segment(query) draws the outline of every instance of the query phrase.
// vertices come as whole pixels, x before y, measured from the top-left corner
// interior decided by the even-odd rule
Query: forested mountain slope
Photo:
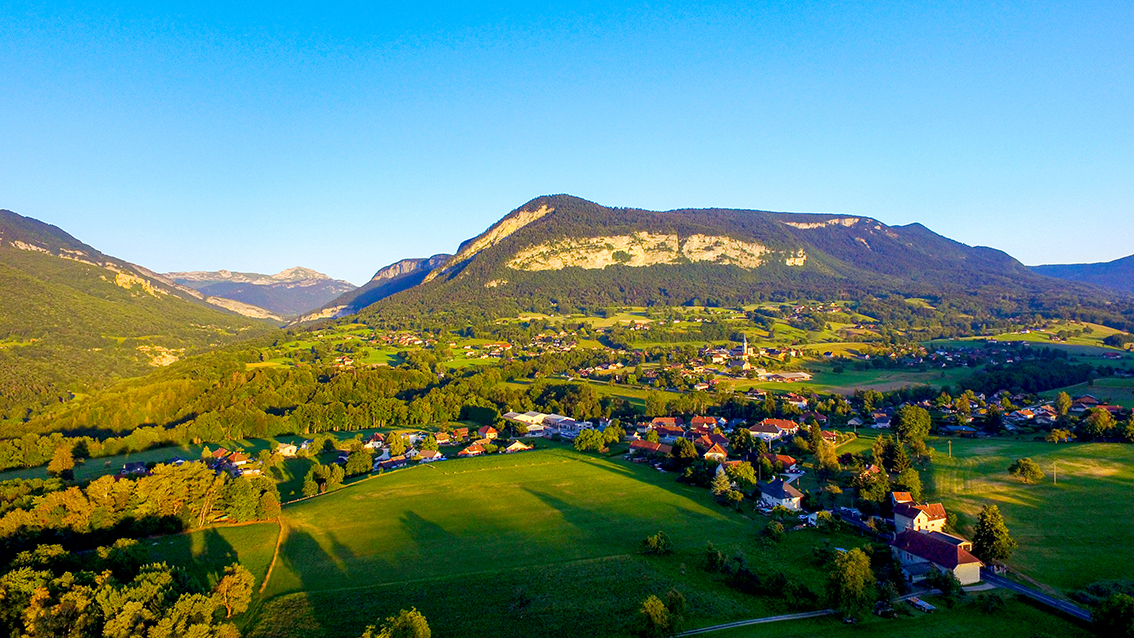
[[[0,211],[0,420],[21,419],[49,403],[66,399],[73,393],[107,386],[116,379],[143,374],[187,355],[275,331],[270,325],[214,308],[146,270],[100,252],[55,227],[5,211]]]
[[[380,269],[366,285],[345,293],[326,304],[318,311],[300,319],[306,321],[355,313],[369,305],[394,294],[420,284],[431,271],[447,262],[453,256],[445,254],[440,254],[427,258],[416,258],[404,259]]]
[[[1111,262],[1084,264],[1067,264],[1034,266],[1030,268],[1035,272],[1046,276],[1092,284],[1108,288],[1134,293],[1134,254]]]
[[[427,276],[422,284],[378,302],[359,313],[365,321],[418,317],[459,321],[474,316],[497,316],[523,311],[568,311],[616,305],[687,304],[736,304],[764,299],[851,298],[896,294],[937,299],[947,297],[975,313],[1078,312],[1095,319],[1119,323],[1132,321],[1130,297],[1116,299],[1097,288],[1058,280],[1034,273],[1010,256],[996,249],[968,246],[941,236],[919,224],[888,226],[865,216],[783,213],[750,210],[694,209],[661,212],[603,206],[568,195],[538,197],[507,215],[481,235],[462,244],[456,255]]]

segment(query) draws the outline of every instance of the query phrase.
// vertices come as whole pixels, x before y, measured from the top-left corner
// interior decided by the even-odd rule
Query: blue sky
[[[1029,264],[1111,260],[1134,250],[1134,3],[903,2],[885,3],[469,3],[334,3],[0,4],[0,206],[58,225],[101,250],[160,271],[221,268],[272,273],[299,264],[361,284],[379,267],[401,258],[446,252],[534,196],[565,192],[609,205],[664,209],[713,206],[868,215],[893,225],[917,221],[964,243],[997,246]]]

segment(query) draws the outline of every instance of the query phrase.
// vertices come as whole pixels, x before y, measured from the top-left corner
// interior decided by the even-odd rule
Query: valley
[[[1000,556],[975,548],[983,563],[1099,614],[1101,601],[1134,587],[1134,563],[1097,551],[1093,540],[1134,535],[1127,519],[1134,469],[1134,300],[1033,273],[1005,254],[954,243],[916,224],[893,228],[867,218],[710,209],[659,212],[608,208],[563,195],[529,201],[450,254],[394,262],[358,289],[302,268],[278,274],[184,272],[164,276],[109,258],[56,229],[16,216],[0,250],[6,308],[0,350],[6,382],[0,435],[0,545],[44,583],[68,569],[114,566],[125,583],[150,577],[139,565],[156,560],[188,580],[182,595],[203,595],[246,636],[350,636],[403,609],[417,608],[439,635],[649,635],[641,611],[654,596],[666,601],[670,632],[815,610],[835,615],[775,625],[793,635],[881,635],[904,630],[947,636],[952,629],[1032,636],[1014,617],[1042,623],[1063,635],[1088,635],[1092,628],[1003,592],[933,593],[896,551],[905,497],[934,512],[957,543],[982,536],[984,514],[994,505],[1017,546]],[[839,558],[854,555],[868,563],[872,596],[895,608],[891,620],[834,592]],[[296,321],[253,321],[208,301],[223,294]],[[941,611],[929,616],[895,597],[920,592]],[[754,624],[715,635],[764,636],[768,627]],[[1027,459],[1041,478],[1008,473]],[[249,585],[225,607],[234,578]],[[65,597],[33,603],[58,610]]]

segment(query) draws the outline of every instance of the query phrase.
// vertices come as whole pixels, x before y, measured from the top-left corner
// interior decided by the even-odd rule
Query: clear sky
[[[0,207],[58,225],[98,249],[160,271],[221,269],[270,272],[301,264],[359,284],[394,260],[449,251],[531,197],[563,191],[608,205],[663,209],[712,206],[867,215],[895,225],[918,221],[958,241],[1001,248],[1028,264],[1111,260],[1134,252],[1134,2],[1114,2],[566,3],[268,3],[0,3]]]

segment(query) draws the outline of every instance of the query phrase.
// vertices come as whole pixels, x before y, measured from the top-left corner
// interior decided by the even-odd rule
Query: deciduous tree
[[[985,505],[978,515],[978,523],[973,538],[973,553],[983,561],[988,562],[1007,560],[1018,545],[1016,541],[1012,539],[1002,515],[996,505]]]
[[[856,548],[837,554],[829,571],[827,587],[827,596],[831,604],[847,615],[852,615],[862,612],[874,599],[874,575],[870,565],[870,558],[860,549]]]
[[[1011,475],[1019,477],[1026,483],[1031,483],[1038,482],[1044,478],[1045,474],[1037,463],[1030,458],[1023,458],[1017,460],[1009,466],[1008,470]]]

